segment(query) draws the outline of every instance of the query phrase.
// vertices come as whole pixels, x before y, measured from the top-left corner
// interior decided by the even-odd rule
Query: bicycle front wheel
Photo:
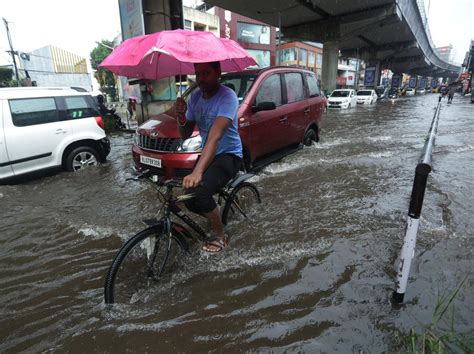
[[[233,189],[225,203],[222,214],[222,222],[226,225],[230,222],[238,221],[249,218],[256,213],[258,206],[261,202],[260,194],[255,186],[248,182],[243,182]]]
[[[163,226],[159,225],[148,228],[140,232],[128,240],[118,252],[107,273],[104,289],[104,299],[106,304],[111,304],[115,302],[129,304],[139,302],[146,302],[154,288],[156,289],[160,276],[176,262],[182,248],[178,239],[173,233],[170,235],[165,234]]]

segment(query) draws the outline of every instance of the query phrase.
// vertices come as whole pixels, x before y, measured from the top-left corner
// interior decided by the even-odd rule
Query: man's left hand
[[[183,188],[185,189],[194,188],[198,186],[202,179],[202,173],[194,172],[191,173],[191,174],[184,177],[183,182]]]

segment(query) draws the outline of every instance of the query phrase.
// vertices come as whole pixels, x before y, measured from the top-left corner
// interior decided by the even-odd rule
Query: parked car
[[[222,84],[232,88],[236,92],[240,104],[238,109],[239,131],[242,141],[245,168],[249,169],[257,163],[290,146],[297,146],[302,143],[308,145],[314,141],[318,141],[324,104],[314,73],[297,68],[273,67],[259,70],[248,70],[238,73],[230,73],[222,76]],[[172,109],[153,117],[138,127],[132,149],[135,166],[138,170],[149,169],[167,178],[183,177],[191,172],[200,153],[202,142],[197,127],[188,140],[181,141],[175,117]],[[196,87],[190,87],[182,97],[187,100]]]
[[[413,88],[406,88],[405,93],[406,96],[414,96],[415,94],[415,89]]]
[[[416,94],[421,94],[419,95],[424,94],[426,93],[426,89],[424,88],[417,88],[416,90]]]
[[[103,121],[97,109],[97,103],[89,94],[69,88],[41,88],[6,88],[0,89],[0,105],[2,109],[0,115],[0,180],[56,166],[60,166],[69,171],[75,171],[90,165],[94,165],[105,161],[110,149],[110,143],[105,134]]]
[[[377,101],[377,95],[374,89],[364,89],[363,90],[359,90],[357,93],[357,104],[371,104]]]
[[[384,86],[377,86],[375,90],[376,94],[377,94],[379,100],[380,99],[387,98],[389,93],[389,91],[388,87]]]
[[[356,94],[355,90],[351,89],[337,89],[332,92],[328,98],[328,108],[348,108],[356,106],[357,101],[356,100]]]

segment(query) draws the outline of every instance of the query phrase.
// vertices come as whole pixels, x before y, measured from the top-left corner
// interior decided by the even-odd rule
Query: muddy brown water
[[[157,198],[147,185],[125,182],[131,162],[130,145],[133,138],[127,134],[112,136],[113,150],[106,165],[72,174],[61,173],[16,185],[0,186],[0,300],[1,304],[0,351],[115,352],[119,351],[178,352],[266,351],[281,352],[373,352],[403,350],[403,336],[413,327],[420,329],[430,323],[438,294],[455,289],[463,279],[467,279],[456,299],[456,325],[459,331],[472,331],[474,326],[473,259],[474,231],[474,110],[467,100],[456,97],[450,106],[443,102],[434,157],[434,170],[429,178],[416,250],[404,306],[399,309],[392,308],[389,298],[393,289],[415,167],[433,116],[438,95],[426,95],[338,111],[329,111],[325,117],[321,142],[269,166],[254,179],[265,202],[259,214],[250,221],[229,225],[228,232],[233,236],[231,246],[224,253],[210,257],[200,253],[196,244],[191,257],[182,257],[179,270],[152,291],[146,303],[117,305],[107,309],[103,302],[103,284],[106,271],[121,243],[142,227],[140,219],[153,216],[157,208]]]

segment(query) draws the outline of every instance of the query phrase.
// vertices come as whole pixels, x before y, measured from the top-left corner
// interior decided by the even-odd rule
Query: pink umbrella
[[[240,71],[251,65],[257,65],[254,59],[235,41],[216,37],[213,33],[200,31],[178,30],[171,30],[132,38],[125,41],[114,49],[112,53],[104,59],[100,65],[118,75],[125,76],[131,78],[154,80],[175,75],[188,74],[194,74],[194,63],[220,61],[222,72]]]

